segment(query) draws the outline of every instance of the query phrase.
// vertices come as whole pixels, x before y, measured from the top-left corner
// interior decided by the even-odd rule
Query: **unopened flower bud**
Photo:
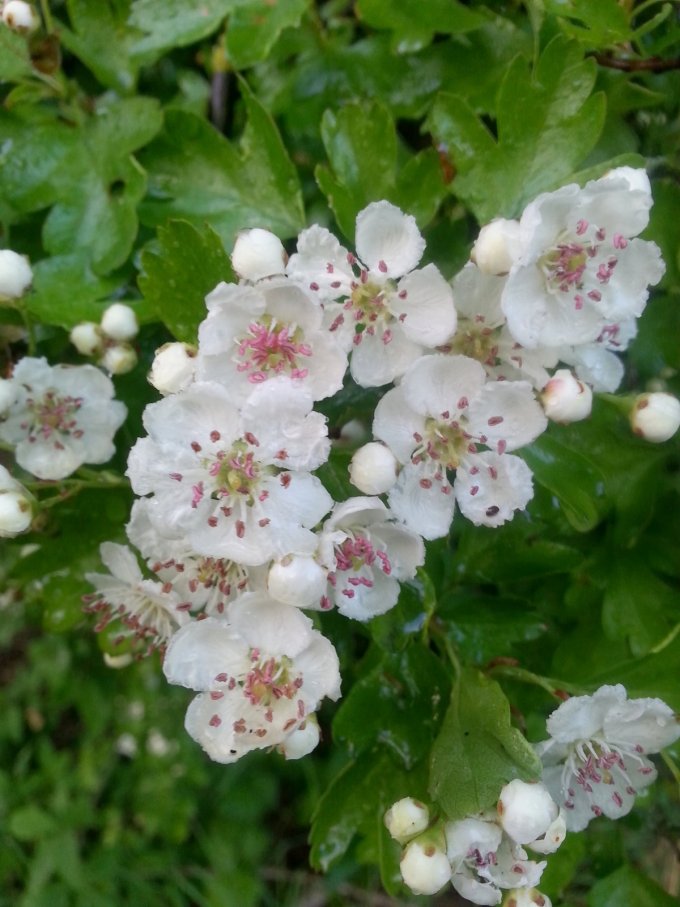
[[[567,830],[564,813],[561,810],[558,815],[548,828],[543,836],[533,841],[529,842],[527,846],[536,852],[543,854],[547,854],[555,852],[565,840]]]
[[[116,341],[123,342],[131,340],[137,335],[139,328],[136,315],[133,309],[129,306],[123,303],[113,303],[104,312],[101,319],[101,328],[108,337]]]
[[[254,228],[241,231],[237,236],[231,258],[233,268],[237,275],[243,279],[254,282],[264,278],[284,273],[287,260],[286,252],[279,238],[269,231],[259,228]]]
[[[471,252],[471,259],[483,274],[500,276],[508,273],[519,253],[519,221],[499,218],[482,227]]]
[[[313,557],[301,555],[288,555],[281,560],[273,563],[268,574],[268,590],[271,596],[281,602],[303,608],[317,606],[325,592],[327,583],[327,573]]]
[[[558,815],[558,808],[544,785],[540,783],[528,783],[515,779],[504,786],[500,793],[497,809],[500,823],[504,831],[518,844],[528,844],[544,835]]]
[[[101,330],[99,325],[89,322],[82,322],[75,326],[70,333],[70,341],[76,348],[81,355],[88,356],[93,356],[101,352],[103,345],[103,339]]]
[[[535,888],[518,888],[510,891],[503,903],[503,907],[552,907],[552,903],[550,899]]]
[[[592,391],[589,385],[577,379],[573,373],[567,369],[559,369],[547,383],[540,395],[541,402],[548,418],[558,423],[569,423],[582,420],[590,415],[592,408]]]
[[[349,467],[350,479],[353,485],[365,494],[371,495],[380,494],[389,490],[395,482],[397,477],[397,460],[389,448],[378,442],[371,442],[358,449],[353,456]]]
[[[289,734],[280,745],[278,749],[284,756],[288,760],[297,760],[309,754],[317,745],[320,739],[320,730],[315,714],[310,714],[306,718],[303,724]]]
[[[147,380],[164,396],[184,390],[194,380],[196,351],[194,347],[188,344],[180,342],[171,342],[160,347],[156,352]]]
[[[407,797],[396,802],[385,812],[384,822],[387,829],[392,838],[403,844],[411,838],[426,830],[429,824],[430,819],[428,807],[413,798]]]
[[[630,415],[630,421],[633,432],[648,441],[655,443],[661,443],[671,438],[680,429],[680,401],[672,395],[664,392],[639,394],[635,400]]]
[[[21,32],[30,32],[36,29],[39,23],[38,19],[31,5],[23,0],[8,0],[5,5],[2,11],[2,18],[4,23],[13,30]]]
[[[33,273],[27,258],[9,249],[0,250],[0,298],[15,299],[20,298],[31,283],[33,278]]]
[[[134,660],[134,656],[130,653],[124,653],[117,655],[104,652],[103,655],[103,659],[106,666],[113,669],[121,669],[130,665]]]
[[[414,894],[434,895],[451,879],[452,869],[445,851],[426,838],[421,837],[410,842],[405,849],[401,858],[400,869],[403,880]]]
[[[121,375],[130,372],[137,365],[138,358],[134,349],[126,343],[121,343],[107,347],[101,359],[100,364],[112,375]]]
[[[13,478],[5,467],[0,466],[0,537],[5,538],[13,537],[26,531],[30,528],[34,513],[34,500],[32,496],[24,486]]]

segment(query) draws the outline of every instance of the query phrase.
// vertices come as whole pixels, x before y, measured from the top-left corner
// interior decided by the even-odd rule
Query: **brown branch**
[[[628,72],[641,72],[646,71],[658,73],[673,70],[680,69],[680,58],[664,59],[657,57],[652,57],[644,59],[630,59],[614,57],[609,55],[598,53],[594,53],[593,55],[598,64],[602,66]]]

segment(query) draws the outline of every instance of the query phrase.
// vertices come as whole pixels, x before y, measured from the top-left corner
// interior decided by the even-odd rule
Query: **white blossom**
[[[139,329],[136,314],[131,307],[123,303],[116,302],[107,307],[102,316],[100,324],[102,331],[112,340],[120,342],[130,341],[137,336]]]
[[[505,832],[518,844],[531,846],[531,842],[544,836],[558,816],[558,807],[543,784],[525,782],[519,779],[515,779],[503,787],[500,793],[497,808],[499,823]]]
[[[499,276],[507,274],[520,252],[520,244],[519,240],[520,228],[518,221],[498,218],[483,226],[480,230],[478,237],[473,246],[470,258],[483,274]]]
[[[424,563],[424,546],[421,537],[395,521],[394,517],[379,498],[356,497],[336,505],[329,519],[324,523],[319,542],[320,560],[328,570],[328,586],[321,602],[321,609],[327,609],[335,605],[344,616],[363,621],[384,613],[396,604],[400,589],[400,581],[414,577],[417,567]]]
[[[100,353],[103,350],[104,340],[100,326],[92,322],[81,322],[73,327],[68,338],[80,354],[86,356],[93,356]]]
[[[179,342],[173,342],[162,345],[156,352],[147,380],[163,395],[177,393],[187,388],[193,381],[195,377],[197,349],[191,345]]]
[[[107,345],[101,358],[99,363],[110,375],[120,375],[129,373],[137,364],[138,358],[134,349],[128,343],[114,343]]]
[[[635,238],[647,224],[652,200],[648,178],[644,172],[622,167],[612,171],[604,178],[589,182],[582,190],[576,183],[541,195],[527,206],[520,220],[520,253],[511,268],[502,296],[502,306],[512,335],[525,347],[574,345],[596,341],[604,326],[639,316],[645,307],[649,285],[657,283],[665,270],[656,244]]]
[[[2,18],[4,23],[9,27],[19,32],[30,32],[35,30],[39,24],[39,20],[34,11],[32,6],[24,0],[7,0],[2,10]]]
[[[561,369],[556,371],[552,378],[548,381],[540,395],[540,399],[546,414],[552,421],[563,423],[569,423],[585,419],[590,415],[592,408],[592,391],[588,385],[577,379],[568,369]]]
[[[311,396],[282,377],[256,387],[240,409],[235,406],[228,390],[215,382],[196,382],[182,393],[171,395],[146,407],[143,418],[148,437],[139,440],[131,450],[127,473],[137,495],[152,495],[148,510],[152,522],[171,537],[183,532],[190,546],[199,554],[256,565],[290,553],[310,553],[316,548],[316,538],[310,530],[326,513],[333,502],[319,480],[309,473],[327,459],[329,446],[324,416],[311,411]]]
[[[241,230],[237,236],[231,256],[231,260],[234,271],[242,279],[253,282],[284,273],[287,257],[285,250],[279,238],[274,234],[267,230],[259,228]]]
[[[621,685],[600,687],[592,696],[575,696],[563,703],[548,717],[547,728],[550,738],[536,746],[544,765],[543,782],[555,800],[564,810],[568,831],[581,831],[593,818],[603,814],[613,819],[626,815],[632,808],[636,794],[655,780],[657,772],[647,754],[657,752],[680,738],[680,726],[672,710],[662,700],[645,698],[628,700],[625,688]]]
[[[410,797],[405,797],[394,803],[386,812],[384,818],[384,823],[391,837],[402,844],[424,831],[428,828],[430,821],[430,814],[426,805]]]
[[[213,380],[223,384],[238,402],[243,401],[257,385],[279,376],[286,376],[297,385],[306,387],[316,401],[335,394],[341,388],[347,365],[347,355],[323,326],[323,312],[317,303],[297,285],[283,277],[255,286],[220,283],[205,299],[209,314],[199,327],[199,356],[197,362],[197,374],[200,380]]]
[[[30,529],[34,514],[35,504],[34,498],[30,493],[21,483],[14,479],[6,468],[0,464],[0,538],[14,537]]]
[[[680,401],[673,395],[662,392],[655,392],[638,395],[635,399],[630,414],[630,422],[633,433],[648,441],[655,443],[661,443],[670,439],[680,428]]]
[[[400,862],[400,871],[404,882],[415,895],[434,895],[451,879],[451,867],[445,850],[425,836],[411,841],[405,848],[402,854]]]
[[[340,696],[340,679],[337,655],[331,643],[313,628],[310,620],[298,609],[273,600],[263,593],[247,593],[229,605],[225,619],[208,618],[188,624],[173,637],[166,652],[163,668],[169,682],[182,685],[200,693],[189,706],[185,722],[186,730],[216,762],[231,763],[253,749],[285,746],[287,737],[302,728],[325,697],[335,700]],[[297,738],[291,741],[291,751],[299,743]]]
[[[373,495],[380,494],[388,491],[396,481],[398,464],[395,456],[389,448],[378,442],[369,442],[361,447],[354,453],[349,468],[350,480],[354,486],[364,494]]]
[[[45,360],[26,357],[15,366],[12,379],[15,397],[0,417],[0,440],[16,446],[15,457],[20,466],[40,479],[59,480],[71,474],[84,463],[100,464],[110,459],[114,452],[113,435],[125,419],[127,411],[123,403],[113,399],[115,389],[109,378],[93,366],[49,366]]]
[[[327,570],[323,568],[313,556],[289,554],[277,560],[270,567],[267,579],[267,588],[270,595],[277,600],[299,607],[318,609],[320,601],[326,590],[327,580]]]
[[[389,507],[400,520],[427,539],[442,537],[449,531],[456,500],[464,515],[477,524],[496,526],[512,518],[515,510],[525,507],[533,493],[531,472],[522,459],[506,454],[535,439],[546,427],[547,421],[527,382],[487,382],[482,364],[467,357],[438,354],[422,358],[411,367],[397,387],[387,392],[376,407],[373,434],[388,445],[403,466],[397,481],[388,494]],[[447,470],[457,470],[453,488],[447,477]]]
[[[351,349],[350,370],[355,381],[363,387],[380,386],[394,380],[428,348],[433,348],[445,342],[455,330],[456,316],[451,289],[434,264],[416,269],[426,246],[414,219],[386,201],[371,203],[357,215],[356,240],[357,257],[347,251],[325,228],[314,226],[300,234],[296,254],[291,256],[286,273],[315,293],[324,304],[331,331],[339,337],[347,350]]]
[[[127,546],[106,542],[100,546],[100,557],[110,574],[86,573],[85,577],[95,588],[96,592],[85,597],[86,611],[97,615],[98,622],[95,628],[98,632],[117,620],[121,623],[120,640],[131,636],[138,648],[141,643],[143,655],[155,648],[163,649],[174,632],[188,620],[188,605],[161,583],[144,578],[134,554]]]

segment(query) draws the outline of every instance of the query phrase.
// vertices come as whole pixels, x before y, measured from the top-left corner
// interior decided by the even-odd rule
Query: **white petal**
[[[605,716],[609,710],[626,699],[626,690],[621,684],[614,686],[606,685],[598,689],[593,696],[575,696],[560,705],[547,719],[546,726],[549,734],[559,742],[569,743],[582,739],[588,739],[594,736],[602,729]]]
[[[490,452],[484,452],[467,458],[465,463],[457,470],[454,485],[455,497],[461,512],[476,525],[498,526],[513,518],[515,511],[524,509],[533,495],[532,473],[524,461],[513,455],[500,455]]]
[[[415,268],[421,258],[425,248],[425,242],[413,217],[404,213],[386,200],[370,204],[358,214],[356,222],[356,247],[359,258],[365,263],[369,270],[387,277],[400,277]]]
[[[230,603],[227,613],[230,624],[239,635],[250,647],[260,649],[265,653],[273,655],[285,655],[290,658],[298,656],[311,642],[313,638],[312,621],[297,608],[275,600],[265,593],[259,592],[246,593]]]
[[[388,494],[389,505],[395,516],[411,529],[428,540],[443,537],[448,534],[453,517],[455,502],[451,487],[445,477],[438,480],[426,465],[415,466],[408,464],[403,469],[396,483]]]
[[[371,335],[364,331],[360,336],[360,341],[352,350],[350,361],[350,372],[356,383],[363,387],[377,387],[389,383],[402,376],[407,369],[423,352],[423,347],[409,339],[397,323],[391,329],[390,340],[386,343],[380,334]]]
[[[544,411],[534,397],[531,386],[528,382],[514,381],[487,383],[471,402],[467,415],[469,428],[476,436],[483,434],[488,440],[489,447],[496,447],[500,441],[505,442],[505,449],[511,451],[531,442],[546,429],[548,423]]]
[[[428,264],[425,268],[408,273],[399,283],[396,292],[389,296],[389,310],[399,319],[405,334],[409,339],[426,347],[434,347],[445,343],[455,331],[457,318],[453,300],[453,291],[434,264]]]
[[[228,676],[239,676],[249,671],[248,646],[225,621],[212,618],[207,618],[200,621],[192,621],[180,629],[171,639],[164,658],[163,667],[166,678],[170,683],[177,684],[199,691],[214,689],[219,686],[218,676],[225,672]]]
[[[659,699],[643,698],[620,702],[612,706],[605,715],[603,725],[604,735],[607,741],[615,744],[635,747],[639,746],[644,753],[655,753],[676,741],[680,736],[680,725],[672,709]]]
[[[384,442],[402,464],[409,463],[412,454],[419,442],[414,438],[415,433],[423,437],[425,429],[425,412],[418,412],[411,408],[406,400],[403,385],[389,391],[381,398],[375,410],[374,419],[372,430],[374,436]]]
[[[326,228],[314,225],[301,233],[298,238],[297,252],[290,257],[286,271],[290,278],[298,282],[306,289],[311,289],[312,293],[317,294],[320,301],[330,300],[349,295],[354,276],[352,269],[348,261],[348,252]]]
[[[487,379],[484,370],[479,362],[464,356],[451,356],[437,354],[422,357],[408,370],[401,384],[405,399],[409,406],[417,412],[438,417],[449,412],[451,420],[459,408],[462,412],[479,392]]]

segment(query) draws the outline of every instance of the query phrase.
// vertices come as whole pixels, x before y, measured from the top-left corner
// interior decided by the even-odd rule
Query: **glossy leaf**
[[[441,807],[449,819],[460,819],[494,806],[503,785],[516,777],[527,781],[537,780],[541,773],[540,761],[523,735],[511,725],[509,704],[499,685],[474,669],[465,669],[455,687],[442,729],[432,749],[429,790],[431,796]]]
[[[611,875],[595,884],[588,897],[588,907],[620,907],[625,904],[637,907],[672,907],[677,904],[677,900],[662,889],[657,883],[628,866],[623,866]]]
[[[274,3],[269,0],[256,0],[245,3],[241,0],[240,4],[234,4],[235,8],[229,19],[226,38],[227,55],[230,63],[237,70],[249,67],[265,58],[284,29],[298,25],[302,16],[309,5],[309,0],[290,0]]]
[[[33,71],[27,45],[26,38],[3,26],[0,30],[0,82],[10,82],[19,80],[24,77],[31,75]]]

